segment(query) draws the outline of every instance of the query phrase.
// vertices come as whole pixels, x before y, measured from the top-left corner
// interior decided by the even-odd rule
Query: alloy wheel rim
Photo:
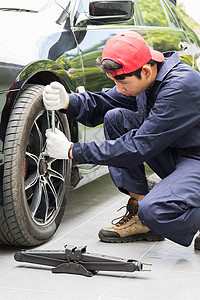
[[[34,122],[29,136],[29,140],[27,144],[25,156],[25,167],[24,186],[27,203],[32,220],[38,225],[43,226],[48,224],[53,221],[59,212],[62,200],[62,192],[65,180],[66,172],[66,165],[64,160],[59,160],[45,156],[45,149],[46,141],[45,132],[47,128],[50,128],[51,120],[51,112],[46,111],[42,111],[37,117]],[[63,131],[62,125],[57,115],[55,119],[57,128]]]

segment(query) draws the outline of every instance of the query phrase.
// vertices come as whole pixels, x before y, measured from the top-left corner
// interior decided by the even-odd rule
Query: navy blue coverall
[[[180,61],[177,52],[164,52],[165,60],[159,68],[157,76],[150,88],[136,97],[128,97],[117,92],[116,87],[97,93],[71,94],[69,106],[66,112],[70,117],[88,126],[94,126],[104,123],[104,128],[106,140],[100,143],[95,142],[85,143],[75,143],[72,152],[75,160],[79,163],[88,163],[104,165],[108,165],[111,176],[116,186],[124,192],[132,192],[138,194],[146,194],[144,198],[139,201],[138,215],[143,224],[152,230],[179,244],[186,246],[190,245],[194,236],[200,227],[200,74],[189,66]],[[163,180],[159,183],[149,192],[144,169],[143,162],[147,163]]]

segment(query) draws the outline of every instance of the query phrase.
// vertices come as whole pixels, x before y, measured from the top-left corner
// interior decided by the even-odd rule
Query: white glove
[[[45,153],[51,157],[58,159],[69,159],[68,153],[69,153],[70,148],[73,143],[68,140],[64,133],[59,130],[56,128],[55,127],[55,132],[52,131],[52,129],[47,129],[46,132],[46,146]]]
[[[64,108],[67,104],[69,100],[69,96],[65,89],[63,85],[58,82],[54,81],[56,82],[51,82],[50,85],[45,86],[43,93],[43,99],[44,105],[47,110],[58,110]]]

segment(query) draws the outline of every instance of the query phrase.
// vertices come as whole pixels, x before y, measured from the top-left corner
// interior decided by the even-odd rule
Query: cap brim
[[[164,56],[161,52],[154,50],[150,50],[152,56],[152,60],[156,61],[157,62],[163,62],[164,60]]]

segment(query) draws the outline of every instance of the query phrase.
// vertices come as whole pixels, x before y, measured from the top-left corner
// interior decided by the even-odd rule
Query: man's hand
[[[46,86],[45,87],[43,93],[43,99],[44,105],[47,110],[52,110],[67,109],[69,101],[69,96],[66,91],[63,85],[58,82],[51,82],[51,84]]]
[[[47,136],[46,143],[46,147],[45,152],[51,157],[58,159],[69,159],[69,151],[71,148],[73,144],[72,142],[68,141],[68,140],[64,134],[64,133],[59,130],[56,128],[54,133],[52,130],[53,129],[47,129],[46,132],[46,138]]]

